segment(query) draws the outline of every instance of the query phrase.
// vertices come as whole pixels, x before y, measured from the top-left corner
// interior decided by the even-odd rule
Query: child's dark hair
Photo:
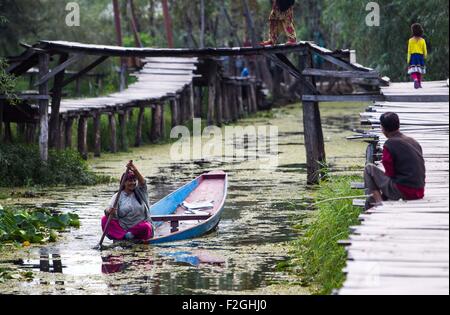
[[[398,115],[392,112],[388,112],[384,114],[380,117],[380,121],[383,128],[388,132],[393,132],[399,130],[400,126],[400,120]]]
[[[421,24],[417,23],[415,23],[411,26],[412,36],[419,37],[423,37],[424,33],[424,30]]]

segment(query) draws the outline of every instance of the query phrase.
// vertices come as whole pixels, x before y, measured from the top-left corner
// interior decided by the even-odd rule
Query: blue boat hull
[[[186,229],[180,228],[180,231],[172,233],[166,231],[164,235],[158,235],[158,229],[163,229],[163,225],[168,223],[155,223],[156,237],[153,239],[148,241],[149,244],[158,244],[196,238],[208,233],[214,229],[219,223],[222,215],[227,194],[228,182],[227,174],[223,172],[211,172],[200,176],[191,182],[185,185],[153,205],[150,210],[151,215],[168,215],[175,214],[180,208],[178,206],[197,190],[202,184],[202,190],[215,189],[219,181],[223,181],[223,185],[219,186],[224,191],[214,191],[214,196],[220,196],[220,200],[215,200],[215,208],[209,219],[198,223],[193,226]],[[212,184],[210,186],[208,181]]]

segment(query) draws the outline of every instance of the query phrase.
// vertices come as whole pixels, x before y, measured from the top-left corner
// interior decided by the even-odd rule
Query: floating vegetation
[[[33,243],[55,242],[58,236],[58,231],[63,231],[69,227],[74,227],[78,228],[80,224],[78,215],[71,213],[56,213],[47,209],[23,209],[16,206],[9,206],[4,208],[0,206],[0,244],[6,242],[19,242],[27,246]]]

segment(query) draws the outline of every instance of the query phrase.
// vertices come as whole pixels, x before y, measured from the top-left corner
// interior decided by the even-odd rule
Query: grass
[[[342,271],[346,264],[347,256],[344,247],[338,244],[338,240],[346,240],[349,236],[349,226],[358,225],[358,218],[362,209],[352,206],[352,198],[325,202],[320,202],[335,198],[342,198],[364,194],[364,192],[351,189],[351,182],[363,180],[359,177],[353,176],[336,176],[329,178],[327,182],[322,182],[315,193],[316,210],[310,218],[311,222],[307,225],[305,234],[291,243],[291,257],[287,269],[303,278],[314,294],[331,294],[333,289],[340,288],[345,280],[345,276]],[[298,226],[305,227],[304,222],[298,222]]]

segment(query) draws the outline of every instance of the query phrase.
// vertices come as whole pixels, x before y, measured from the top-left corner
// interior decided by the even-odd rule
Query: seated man
[[[385,171],[385,173],[376,166],[372,164],[367,165],[365,171],[365,186],[371,196],[368,200],[366,207],[367,209],[380,204],[385,200],[416,200],[424,198],[425,184],[425,166],[422,149],[419,143],[413,139],[404,135],[400,131],[400,121],[398,115],[394,113],[384,113],[380,119],[382,130],[387,139],[384,145],[382,161]]]

